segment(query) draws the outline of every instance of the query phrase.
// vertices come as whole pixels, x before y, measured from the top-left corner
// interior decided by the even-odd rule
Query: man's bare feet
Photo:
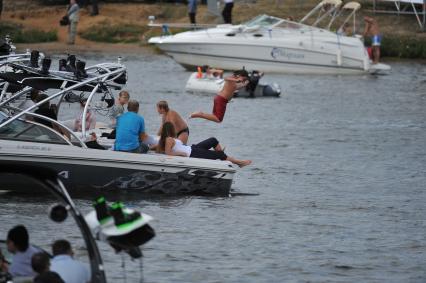
[[[253,162],[250,160],[241,160],[236,164],[241,168],[251,164]]]

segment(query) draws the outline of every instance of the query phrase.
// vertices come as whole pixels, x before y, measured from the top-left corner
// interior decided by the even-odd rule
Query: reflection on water
[[[252,158],[254,164],[237,172],[233,185],[234,191],[259,195],[222,198],[185,197],[179,198],[149,197],[124,194],[107,196],[110,200],[121,199],[153,216],[157,236],[144,249],[144,282],[283,282],[306,281],[325,282],[424,282],[426,258],[426,205],[426,193],[424,186],[426,179],[426,107],[425,87],[426,67],[414,62],[392,63],[393,70],[390,76],[310,76],[266,75],[264,81],[281,83],[283,94],[279,99],[235,99],[230,103],[223,124],[217,124],[199,120],[189,120],[191,144],[214,135],[227,147],[227,153],[236,157]],[[163,98],[186,118],[194,110],[211,111],[212,97],[185,94],[184,87],[189,73],[165,56],[144,55],[123,58],[129,70],[129,90],[132,97],[140,100],[148,132],[155,132],[161,122],[154,105]],[[80,252],[83,243],[71,221],[61,226],[46,219],[46,207],[54,200],[32,197],[27,199],[0,195],[1,237],[5,237],[8,228],[20,222],[30,227],[32,241],[46,247],[55,239],[63,237],[71,239]],[[122,259],[105,244],[100,244],[109,278],[116,282],[122,282]],[[139,277],[139,262],[126,262],[127,282],[135,282]],[[91,197],[76,199],[77,204],[85,213],[91,209]],[[89,57],[90,64],[112,56]],[[63,116],[73,117],[71,104]]]

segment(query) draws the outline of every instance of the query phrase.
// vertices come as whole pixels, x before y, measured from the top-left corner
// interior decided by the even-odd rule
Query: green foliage
[[[393,35],[384,35],[382,39],[381,48],[381,57],[411,58],[421,58],[426,59],[426,38],[405,36]],[[371,39],[366,37],[365,42],[366,46],[371,46]]]
[[[111,43],[132,43],[139,42],[143,34],[147,29],[147,27],[138,25],[130,24],[112,24],[108,21],[104,21],[100,23],[92,26],[80,33],[81,37],[91,41]]]
[[[48,42],[57,41],[58,37],[57,36],[57,30],[46,31],[48,32],[35,29],[25,29],[20,25],[12,23],[6,22],[2,22],[0,25],[0,38],[4,38],[5,35],[9,35],[14,43],[33,43]]]
[[[382,41],[382,55],[388,57],[411,58],[421,58],[426,59],[426,38],[415,37],[401,36],[385,36]]]
[[[172,19],[181,18],[187,16],[187,7],[184,5],[166,4],[164,5],[163,5],[160,13],[156,15],[157,20],[158,19],[163,19],[168,20]]]

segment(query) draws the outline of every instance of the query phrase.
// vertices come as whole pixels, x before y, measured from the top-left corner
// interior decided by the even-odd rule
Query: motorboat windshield
[[[255,26],[262,27],[274,27],[278,25],[283,21],[285,21],[283,19],[267,15],[263,14],[265,15],[260,15],[242,24],[248,27],[257,27]]]

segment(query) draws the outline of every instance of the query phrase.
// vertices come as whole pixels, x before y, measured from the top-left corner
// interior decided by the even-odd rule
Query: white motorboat
[[[199,73],[195,72],[190,75],[186,84],[185,90],[189,93],[200,95],[215,95],[219,93],[222,89],[225,83],[224,79],[219,77],[209,76],[199,76]],[[252,80],[250,80],[250,84],[246,87],[239,90],[235,92],[234,97],[252,98],[259,97],[279,97],[281,93],[281,87],[276,83],[271,84],[259,82],[260,77],[256,77],[255,75],[251,75]]]
[[[236,169],[229,161],[223,161],[169,156],[162,154],[138,154],[88,148],[85,139],[90,136],[90,131],[85,130],[86,115],[94,98],[101,98],[96,102],[113,103],[112,90],[121,88],[127,81],[127,72],[125,66],[120,63],[105,63],[92,66],[75,72],[50,71],[44,61],[41,69],[18,63],[9,64],[15,72],[0,73],[0,79],[7,83],[19,85],[21,90],[11,94],[2,92],[0,96],[0,160],[19,166],[34,165],[55,171],[73,194],[92,194],[119,191],[142,193],[186,194],[228,196]],[[83,111],[82,126],[83,131],[77,134],[64,124],[53,119],[31,112],[42,104],[52,101],[59,101],[57,107],[59,112],[71,91],[78,91],[80,99],[88,99]],[[26,109],[18,109],[13,102],[25,96],[34,87],[43,90],[48,97]],[[17,192],[35,193],[36,188],[16,179],[0,178],[0,189],[10,189]],[[69,134],[70,140],[63,136],[64,131]],[[107,106],[97,110],[108,111]],[[45,121],[53,127],[47,126],[40,121]],[[32,116],[32,120],[24,119]]]
[[[173,35],[164,35],[149,39],[149,43],[154,44],[173,58],[177,62],[185,67],[190,68],[197,66],[208,65],[228,70],[235,70],[243,68],[258,70],[267,73],[273,72],[280,73],[303,74],[359,74],[374,72],[388,71],[390,67],[383,64],[372,65],[362,40],[359,36],[347,36],[343,34],[330,31],[330,26],[338,15],[342,4],[342,0],[324,0],[300,22],[283,19],[267,15],[261,15],[249,21],[239,25],[220,25],[210,28],[184,32]],[[307,18],[314,14],[315,11],[327,10],[311,25],[305,24]],[[342,10],[353,10],[353,14],[360,8],[360,4],[353,2],[348,2]],[[324,28],[319,27],[319,22],[327,17],[331,16],[332,20],[328,26]],[[160,26],[151,22],[150,26]],[[348,22],[349,16],[344,23]],[[161,25],[164,30],[165,25]]]

